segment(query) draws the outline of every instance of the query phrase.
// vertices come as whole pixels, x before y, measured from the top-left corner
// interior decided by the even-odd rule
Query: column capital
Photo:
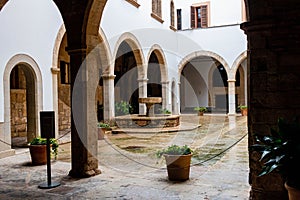
[[[150,79],[144,78],[136,80],[139,82],[146,82]]]
[[[168,81],[161,81],[161,84],[169,84],[171,82],[167,80]]]
[[[236,82],[236,79],[228,79],[227,82]]]
[[[52,67],[51,69],[51,73],[54,74],[59,74],[60,72],[60,68]]]
[[[111,79],[115,79],[116,75],[108,74],[103,74],[101,77],[105,80]]]

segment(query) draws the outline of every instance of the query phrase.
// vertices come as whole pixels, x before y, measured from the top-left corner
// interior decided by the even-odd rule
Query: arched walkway
[[[26,79],[26,87],[27,121],[27,141],[31,141],[32,139],[40,134],[39,127],[39,113],[42,109],[42,101],[43,97],[42,88],[42,76],[39,68],[37,64],[34,59],[27,55],[19,54],[12,57],[8,62],[5,68],[3,77],[4,91],[4,128],[5,140],[9,145],[11,142],[11,110],[10,87],[10,77],[12,71],[15,67],[19,65],[22,69],[25,75]]]
[[[148,57],[147,77],[148,81],[148,96],[158,96],[162,97],[162,109],[168,109],[168,101],[169,83],[168,78],[167,65],[164,53],[160,46],[156,44],[152,46],[149,52]]]

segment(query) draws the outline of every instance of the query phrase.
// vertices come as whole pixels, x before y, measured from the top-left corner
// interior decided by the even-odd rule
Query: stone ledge
[[[8,149],[10,150],[1,151],[0,154],[0,159],[11,156],[15,155],[15,150],[13,149]]]

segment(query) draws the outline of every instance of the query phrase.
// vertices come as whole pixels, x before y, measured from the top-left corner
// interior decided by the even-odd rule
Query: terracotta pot
[[[106,128],[103,128],[99,127],[98,130],[98,140],[103,140],[104,139],[104,135],[106,130]]]
[[[204,114],[204,112],[200,112],[199,110],[198,115],[199,116],[203,116]]]
[[[167,167],[168,176],[169,180],[174,181],[184,181],[189,179],[190,167],[191,160],[192,154],[186,155],[166,155],[168,154],[164,155],[166,161]]]
[[[241,109],[241,112],[242,116],[247,116],[248,114],[248,109],[247,108],[245,109]]]
[[[300,198],[300,190],[292,187],[288,186],[286,182],[285,185],[284,185],[288,192],[289,200],[299,200]]]
[[[32,163],[34,165],[43,165],[47,163],[47,150],[46,146],[48,145],[30,145],[29,147]]]

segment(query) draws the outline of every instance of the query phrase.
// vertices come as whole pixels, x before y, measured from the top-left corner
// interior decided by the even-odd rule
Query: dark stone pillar
[[[300,37],[299,14],[296,10],[297,6],[294,7],[291,3],[283,1],[260,0],[258,1],[249,1],[250,15],[250,22],[243,23],[241,27],[247,35],[248,41],[248,104],[249,104],[248,119],[249,145],[254,144],[254,134],[266,135],[270,134],[270,127],[276,128],[278,117],[283,117],[290,120],[295,116],[300,114],[300,52]],[[249,182],[251,185],[250,199],[256,200],[266,199],[279,200],[288,199],[287,193],[284,187],[284,182],[278,173],[273,173],[266,176],[259,177],[257,176],[261,170],[260,155],[254,152],[249,152],[249,159],[250,167]]]
[[[89,95],[88,78],[89,80],[88,74],[89,75],[86,59],[86,49],[67,49],[70,56],[71,82],[71,125],[71,140],[72,162],[72,168],[69,175],[73,177],[87,177],[95,175],[100,173],[100,170],[98,169],[97,150],[97,130],[95,105],[91,104],[90,98],[92,98],[93,102],[95,101],[95,96]]]

